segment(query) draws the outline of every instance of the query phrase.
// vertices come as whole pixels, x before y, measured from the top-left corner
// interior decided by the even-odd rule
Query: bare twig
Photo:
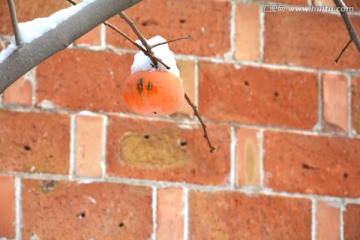
[[[352,42],[352,40],[350,39],[343,49],[341,51],[339,55],[336,59],[335,61],[337,64],[340,59],[342,55],[346,50]]]
[[[161,45],[166,44],[177,41],[182,40],[188,39],[191,38],[191,35],[186,35],[188,36],[177,38],[178,39],[174,39],[167,41],[163,42],[152,45],[151,44],[151,48],[154,48]]]
[[[214,146],[213,147],[208,136],[206,128],[207,127],[205,123],[203,121],[198,111],[197,112],[197,107],[195,106],[185,92],[185,96],[184,94],[186,100],[193,110],[194,114],[198,119],[202,126],[204,135],[203,135],[207,142],[210,149],[211,154],[212,153],[216,150]]]
[[[8,0],[8,2],[11,18],[13,30],[15,38],[16,44],[18,46],[22,45],[21,44],[21,37],[19,28],[18,23],[16,12],[15,4],[14,4],[13,0]]]
[[[149,54],[148,56],[152,61],[156,68],[158,65],[158,61],[153,57],[154,55],[150,45],[148,44],[146,39],[145,38],[140,32],[134,23],[134,21],[129,18],[124,12],[122,12],[118,14],[123,20],[127,22],[130,27],[131,27],[133,31],[137,36],[143,45],[146,49]]]
[[[360,53],[360,40],[357,34],[349,16],[346,10],[347,6],[340,0],[333,0],[333,1],[338,8],[343,10],[344,11],[339,10],[339,11],[344,22],[349,33],[351,41],[354,42],[354,43]],[[348,43],[347,46],[344,47],[342,52],[340,54],[336,62],[338,62],[340,58],[343,53],[347,48],[350,43]]]

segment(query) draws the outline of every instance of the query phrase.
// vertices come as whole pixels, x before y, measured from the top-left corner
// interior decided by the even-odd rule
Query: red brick
[[[76,39],[75,44],[79,45],[82,44],[90,45],[95,46],[100,46],[101,44],[101,32],[102,26],[100,25],[81,37],[77,40]]]
[[[347,132],[348,130],[348,82],[347,77],[343,75],[331,74],[324,74],[322,79],[323,87],[323,97],[324,119],[325,123],[324,124],[325,130]]]
[[[111,116],[109,120],[107,132],[108,137],[107,150],[107,165],[109,175],[116,176],[154,180],[178,181],[212,185],[220,185],[227,184],[230,168],[230,131],[228,127],[222,126],[208,125],[208,130],[209,136],[217,150],[217,153],[210,153],[206,142],[203,136],[202,130],[199,125],[192,127],[188,125],[178,126],[172,123],[160,121],[154,121],[136,120]]]
[[[14,112],[0,111],[0,171],[13,171],[47,173],[67,174],[69,169],[70,123],[69,115],[57,114]]]
[[[354,7],[356,11],[360,9],[360,2],[359,2],[356,0],[347,0],[349,1],[344,1],[346,6],[350,7]],[[331,0],[321,0],[321,3],[323,4],[318,3],[320,2],[319,0],[315,0],[316,5],[321,6],[325,6],[323,5],[327,6],[336,7],[335,3]]]
[[[199,73],[199,109],[201,114],[210,119],[219,121],[236,122],[254,124],[285,126],[293,128],[308,129],[312,129],[317,122],[318,92],[317,75],[313,73],[256,67],[246,66],[242,66],[238,68],[231,64],[221,64],[206,62],[200,62]]]
[[[24,76],[23,76],[15,82],[8,88],[4,91],[3,96],[3,101],[6,103],[20,105],[26,105],[28,106],[32,104],[32,85],[30,81]]]
[[[183,190],[180,188],[168,188],[164,189],[158,189],[158,199],[157,230],[157,240],[183,239],[184,233],[184,224],[183,213],[184,209]]]
[[[341,239],[340,234],[340,216],[341,212],[340,207],[340,202],[335,202],[317,201],[316,206],[316,213],[317,235],[317,239],[320,240],[326,239],[327,240],[336,240]]]
[[[99,52],[71,49],[73,50],[65,50],[48,59],[39,65],[37,69],[38,86],[37,91],[37,102],[39,103],[45,99],[50,101],[59,107],[73,109],[83,109],[99,111],[99,110],[112,111],[125,111],[126,107],[122,97],[123,82],[130,74],[130,69],[133,59],[132,55],[126,55],[120,56],[110,52]]]
[[[266,14],[265,19],[265,40],[264,61],[268,63],[294,65],[316,68],[335,69],[360,69],[360,56],[354,44],[352,44],[344,54],[338,64],[334,63],[336,58],[349,39],[348,33],[341,17],[333,14],[328,14],[313,12],[283,12],[278,14],[274,13]],[[360,25],[360,18],[353,18],[354,25]]]
[[[308,199],[290,198],[263,195],[253,196],[247,196],[243,194],[228,192],[199,192],[191,191],[190,196],[190,239],[290,239],[311,239],[311,203]]]
[[[22,239],[29,239],[33,233],[40,239],[107,239],[107,240],[124,239],[134,240],[139,239],[149,239],[152,232],[152,219],[151,198],[152,194],[150,188],[145,187],[108,183],[101,183],[79,184],[72,182],[38,181],[36,180],[24,180],[22,191],[23,222],[22,235]]]
[[[102,173],[101,162],[104,155],[103,143],[104,123],[104,117],[97,115],[93,116],[77,115],[76,118],[76,175],[80,176],[84,176],[101,177]]]
[[[37,0],[30,1],[24,0],[15,0],[14,2],[16,7],[18,20],[21,22],[29,21],[36,18],[45,17],[49,16],[53,13],[61,9],[70,6],[66,1],[59,1]],[[12,34],[12,29],[10,16],[7,1],[0,1],[0,11],[1,15],[0,22],[0,33],[7,35]]]
[[[260,185],[260,149],[259,130],[255,129],[247,129],[243,128],[237,130],[237,145],[236,152],[237,174],[237,186]]]
[[[346,240],[356,240],[360,239],[360,205],[353,204],[349,204],[346,206],[346,210],[344,214],[344,236]]]
[[[230,23],[231,4],[229,0],[221,1],[214,1],[202,0],[198,1],[188,0],[179,1],[173,0],[164,1],[160,0],[143,1],[126,11],[127,15],[134,20],[140,30],[147,39],[157,35],[162,36],[168,40],[191,34],[192,40],[186,40],[171,44],[171,49],[176,53],[200,55],[203,56],[221,56],[230,50]],[[113,31],[109,29],[107,31],[107,43],[114,46],[122,48],[133,48],[132,44]],[[129,27],[118,15],[110,20],[116,26],[134,39],[137,39]],[[212,13],[210,14],[201,14],[203,13]]]
[[[15,214],[15,181],[14,177],[10,176],[0,176],[0,190],[1,188],[0,195],[0,238],[4,237],[5,238],[15,238],[15,223],[16,219]]]
[[[360,139],[356,139],[340,137],[330,137],[298,134],[279,132],[265,132],[264,147],[265,152],[264,157],[265,181],[266,186],[278,191],[296,192],[347,197],[360,197],[360,179],[358,178],[359,172],[356,166],[358,162],[360,150]]]
[[[352,128],[358,133],[360,133],[360,77],[354,77],[352,80],[352,100],[351,104],[352,114]]]
[[[235,58],[239,60],[252,61],[256,61],[260,60],[260,24],[260,5],[256,4],[237,4],[236,17],[235,15],[236,33],[235,39],[236,43],[236,49]]]

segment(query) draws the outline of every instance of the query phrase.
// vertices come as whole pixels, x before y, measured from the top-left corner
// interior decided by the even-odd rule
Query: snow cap
[[[131,67],[131,74],[140,71],[153,71],[157,70],[164,71],[168,71],[174,74],[180,78],[179,70],[177,67],[175,59],[173,52],[169,49],[168,44],[163,44],[152,48],[154,55],[162,60],[166,64],[171,68],[168,69],[160,63],[158,63],[158,67],[156,69],[150,58],[141,51],[137,53],[134,57],[134,61]],[[146,41],[150,46],[158,43],[167,42],[164,38],[160,36],[156,36]],[[136,44],[137,43],[145,49],[143,45],[140,40],[136,40]]]

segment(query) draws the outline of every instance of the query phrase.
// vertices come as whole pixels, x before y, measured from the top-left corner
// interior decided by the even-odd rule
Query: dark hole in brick
[[[316,170],[316,168],[305,163],[302,163],[302,167],[307,170]]]
[[[150,135],[144,135],[145,140],[146,139],[149,139],[150,137]]]
[[[346,180],[348,177],[348,173],[346,171],[343,175],[343,176]]]
[[[181,19],[178,21],[182,24],[186,22],[186,19]]]
[[[153,112],[156,116],[157,112],[156,111]]]
[[[125,224],[122,222],[120,222],[118,226],[121,227],[119,228],[125,227]]]
[[[24,150],[29,151],[31,150],[31,147],[29,145],[25,145],[24,148]]]
[[[244,81],[244,85],[249,86],[249,82],[248,81]]]
[[[149,21],[144,21],[140,24],[145,27],[146,26],[155,26],[159,24],[155,21],[153,20],[147,20]]]
[[[49,155],[49,158],[53,158],[54,156],[53,155]]]
[[[276,97],[280,96],[279,95],[279,94],[276,90],[274,93],[275,98]]]
[[[181,141],[180,144],[180,146],[186,146],[187,144],[187,142],[183,141]]]
[[[86,217],[86,213],[85,212],[81,212],[77,214],[77,217],[80,219],[82,219]]]

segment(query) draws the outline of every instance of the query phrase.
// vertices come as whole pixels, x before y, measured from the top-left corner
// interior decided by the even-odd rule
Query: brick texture
[[[32,104],[32,84],[27,80],[25,76],[23,76],[4,91],[3,96],[3,101],[6,103],[20,105],[28,106]]]
[[[230,26],[229,26],[231,7],[230,1],[213,1],[201,0],[197,1],[189,0],[178,1],[174,0],[146,0],[126,11],[127,15],[135,21],[139,28],[146,38],[150,38],[154,36],[159,35],[168,40],[191,34],[192,39],[179,42],[172,44],[172,51],[184,54],[192,54],[204,56],[221,56],[230,50]],[[113,31],[107,30],[107,40],[110,45],[122,48],[131,48],[132,45]],[[111,19],[111,23],[117,26],[134,39],[136,38],[124,21],[118,15]],[[204,17],[204,13],[212,12],[211,16]]]
[[[237,239],[235,240],[247,239],[311,239],[311,204],[309,200],[304,199],[276,197],[259,195],[260,196],[247,196],[242,194],[229,192],[200,192],[192,191],[190,195],[190,239]]]
[[[340,216],[341,212],[340,207],[340,202],[334,202],[318,201],[316,204],[316,212],[317,234],[317,239],[320,240],[325,239],[332,240],[336,240],[341,239],[340,234]]]
[[[358,155],[360,151],[360,139],[353,139],[337,137],[327,137],[306,135],[277,132],[265,132],[264,147],[265,154],[264,156],[265,180],[265,185],[277,191],[298,192],[349,197],[360,197],[360,188],[358,184],[353,184],[358,181],[358,169],[356,168],[358,160]]]
[[[0,171],[19,171],[24,172],[47,173],[67,174],[69,169],[70,127],[70,119],[68,115],[56,114],[34,113],[10,112],[1,110],[0,115]]]
[[[212,140],[214,145],[217,149],[217,153],[210,153],[206,142],[202,136],[202,129],[198,126],[178,125],[159,121],[153,122],[115,117],[110,117],[107,131],[108,135],[107,152],[107,163],[109,175],[133,178],[173,181],[183,181],[195,183],[215,185],[223,185],[228,183],[228,179],[230,168],[229,164],[230,154],[229,148],[230,140],[229,127],[208,125],[209,136]]]
[[[268,63],[291,65],[297,65],[314,68],[337,69],[360,69],[360,56],[357,51],[355,45],[351,45],[342,57],[340,62],[336,65],[335,59],[349,39],[347,31],[342,19],[338,16],[331,14],[325,14],[313,12],[285,12],[281,13],[274,13],[266,14],[265,19],[265,40],[264,61]],[[354,25],[359,26],[360,18],[353,18]]]
[[[179,188],[167,188],[163,189],[158,189],[158,213],[157,218],[158,222],[157,233],[156,235],[158,240],[183,239],[184,231],[184,217],[183,219],[184,205],[183,190]]]
[[[0,176],[0,190],[1,188],[0,195],[0,238],[4,237],[5,238],[15,238],[15,223],[16,219],[15,214],[15,181],[14,177],[10,176]]]
[[[199,71],[199,108],[201,112],[205,117],[213,120],[254,124],[259,124],[283,126],[304,129],[312,129],[317,122],[317,117],[318,99],[317,95],[318,89],[316,74],[294,71],[290,71],[256,67],[250,67],[242,66],[238,68],[234,65],[205,62],[200,62]]]
[[[112,111],[127,111],[122,97],[123,82],[130,74],[130,67],[132,63],[132,55],[126,55],[121,56],[108,52],[94,52],[82,50],[64,50],[39,65],[37,69],[38,75],[37,102],[39,103],[45,100],[51,101],[54,105],[62,108],[75,109],[83,109],[99,111],[101,110]]]
[[[22,238],[28,240],[32,236],[36,236],[40,239],[106,239],[110,240],[115,239],[127,239],[131,240],[144,239],[149,239],[152,231],[151,188],[105,183],[80,184],[69,182],[43,181],[31,180],[24,180],[22,192],[23,219]]]
[[[344,214],[344,235],[346,240],[355,240],[360,238],[360,217],[359,219],[360,213],[360,205],[350,204],[346,206],[346,210]]]

